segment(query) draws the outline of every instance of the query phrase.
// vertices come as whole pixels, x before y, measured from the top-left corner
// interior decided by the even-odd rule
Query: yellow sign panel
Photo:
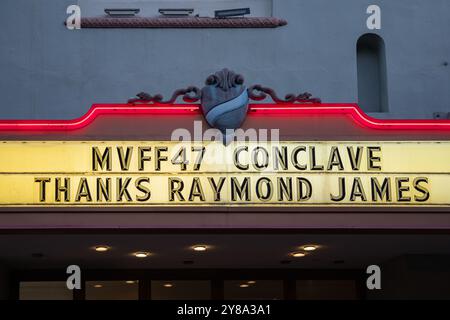
[[[220,142],[128,141],[5,141],[0,144],[0,206],[197,206],[201,205],[212,206],[450,206],[450,142],[236,142],[225,146]]]

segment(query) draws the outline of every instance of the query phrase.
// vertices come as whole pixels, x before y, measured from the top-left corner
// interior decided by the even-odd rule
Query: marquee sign
[[[224,146],[221,142],[185,143],[166,141],[3,141],[0,145],[0,191],[0,206],[247,206],[439,206],[450,205],[450,195],[448,189],[450,182],[450,142],[309,142],[291,141],[275,143],[237,142]]]
[[[205,87],[201,89],[193,86],[175,91],[170,99],[164,100],[162,96],[140,93],[126,104],[94,105],[86,115],[76,120],[0,120],[0,207],[169,207],[173,206],[274,207],[431,207],[450,206],[450,120],[382,120],[368,117],[354,104],[325,104],[307,92],[297,95],[289,94],[281,100],[272,89],[257,85],[245,88],[243,76],[225,69],[207,78]],[[289,138],[269,141],[255,139],[235,141],[228,134],[241,126],[252,113],[255,119],[269,119],[285,125],[280,131],[291,130]],[[205,139],[186,139],[181,142],[170,139],[168,129],[176,117],[185,117],[187,124],[201,119],[201,114],[206,123],[225,138],[212,141]],[[301,120],[301,131],[325,132],[328,128],[323,124],[334,125],[339,123],[339,131],[347,130],[349,122],[355,131],[348,131],[344,140],[329,129],[327,139],[301,139],[298,131]],[[135,129],[132,135],[117,139],[117,133]],[[250,100],[260,101],[270,97],[275,103],[250,104]],[[89,133],[98,118],[105,117],[97,123],[100,130]],[[77,139],[77,132],[88,132],[88,138]],[[394,139],[386,132],[393,132],[407,139]],[[183,96],[184,104],[174,104],[178,96]],[[414,132],[416,138],[407,137],[407,132]],[[114,139],[105,134],[112,131]],[[274,124],[266,121],[264,127]],[[142,129],[150,135],[142,134]],[[128,117],[132,118],[126,126]]]

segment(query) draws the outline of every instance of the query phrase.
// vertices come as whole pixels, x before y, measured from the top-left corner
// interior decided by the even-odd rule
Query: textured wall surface
[[[370,0],[273,0],[272,15],[288,20],[288,26],[272,29],[130,29],[84,29],[72,32],[65,28],[66,8],[77,0],[3,0],[0,15],[0,91],[1,97],[0,118],[71,118],[83,115],[92,103],[122,102],[142,90],[169,95],[174,89],[192,84],[200,87],[208,75],[220,68],[227,67],[244,74],[247,84],[259,83],[275,88],[281,96],[289,92],[309,91],[327,102],[357,102],[356,42],[361,35],[370,31],[366,28],[366,7],[374,2]],[[445,62],[450,62],[450,41],[448,35],[450,28],[450,2],[446,0],[377,0],[382,9],[382,29],[375,31],[385,40],[389,105],[389,112],[375,116],[398,118],[431,118],[434,111],[450,112],[450,68]]]

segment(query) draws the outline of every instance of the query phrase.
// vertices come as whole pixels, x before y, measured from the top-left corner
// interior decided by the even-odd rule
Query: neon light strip
[[[250,109],[251,113],[300,115],[305,114],[328,115],[332,114],[337,115],[349,115],[358,123],[364,127],[375,129],[406,130],[450,130],[450,120],[404,120],[376,119],[368,116],[355,104],[289,104],[250,104]],[[0,120],[0,130],[6,131],[25,130],[37,130],[41,131],[54,130],[74,130],[86,126],[91,123],[100,115],[110,115],[169,114],[177,115],[196,114],[200,113],[199,104],[184,104],[162,105],[155,104],[149,105],[109,104],[97,104],[92,106],[86,114],[79,118],[71,120]]]

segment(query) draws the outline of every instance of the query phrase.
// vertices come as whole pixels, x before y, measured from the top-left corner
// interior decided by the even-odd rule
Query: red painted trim
[[[450,120],[406,120],[376,119],[367,115],[355,104],[326,103],[320,104],[250,104],[250,111],[265,114],[287,114],[295,116],[308,115],[342,115],[351,116],[353,120],[364,127],[375,129],[390,130],[450,130]],[[149,115],[154,114],[198,114],[200,111],[198,104],[180,104],[164,105],[160,104],[142,105],[118,104],[94,104],[85,115],[75,119],[69,120],[0,120],[0,130],[6,131],[25,130],[37,130],[41,131],[60,130],[75,130],[91,124],[99,115],[122,115],[124,116],[145,114]]]

